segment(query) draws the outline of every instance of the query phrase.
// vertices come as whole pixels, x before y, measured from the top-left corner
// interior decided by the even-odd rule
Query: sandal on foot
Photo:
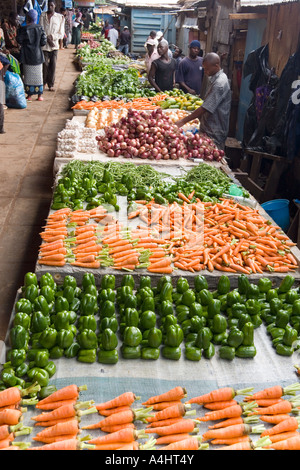
[[[40,96],[36,99],[39,101],[43,101],[45,99],[41,96]]]

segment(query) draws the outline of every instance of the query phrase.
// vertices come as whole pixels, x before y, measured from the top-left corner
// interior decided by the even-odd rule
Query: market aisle
[[[38,247],[40,242],[39,233],[49,209],[52,194],[53,174],[53,163],[55,155],[57,134],[64,128],[66,120],[72,117],[69,101],[74,81],[78,74],[73,64],[74,50],[72,45],[70,48],[59,51],[55,88],[55,93],[44,91],[44,102],[32,101],[25,110],[9,109],[5,112],[5,134],[0,135],[0,171],[2,183],[0,189],[0,296],[1,300],[0,321],[0,340],[4,338],[17,289],[22,285],[24,274],[28,271],[34,270]]]

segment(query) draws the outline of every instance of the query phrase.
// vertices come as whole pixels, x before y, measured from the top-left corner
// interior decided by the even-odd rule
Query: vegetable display
[[[254,387],[238,390],[227,387],[216,389],[197,397],[188,397],[187,389],[178,386],[156,395],[149,396],[146,400],[142,397],[138,397],[131,391],[127,391],[98,404],[92,399],[79,401],[79,394],[87,390],[86,385],[78,386],[74,384],[67,385],[59,389],[49,390],[43,399],[36,394],[36,401],[31,403],[33,413],[31,419],[35,426],[24,425],[20,418],[24,419],[27,411],[19,411],[15,419],[11,414],[18,411],[10,407],[19,403],[17,385],[0,392],[0,403],[6,403],[2,408],[6,414],[0,426],[0,450],[168,450],[250,450],[259,449],[300,450],[299,418],[296,411],[291,410],[280,420],[280,412],[272,414],[274,422],[267,423],[257,406],[256,396],[278,396],[283,404],[293,402],[295,406],[299,404],[299,383],[288,385],[278,393],[280,386],[276,385],[252,394]],[[18,436],[28,435],[27,442],[18,440]],[[132,408],[137,400],[143,401],[139,408]],[[29,396],[33,390],[23,390],[23,395]],[[208,405],[217,411],[205,411]],[[35,385],[36,393],[41,393],[40,387]],[[284,395],[295,395],[291,398],[280,398]],[[232,397],[236,398],[236,404],[232,405]],[[81,435],[85,430],[91,433],[87,435]],[[89,416],[96,416],[92,423]],[[278,417],[278,424],[274,421]]]
[[[104,151],[110,157],[115,157],[122,156],[128,158],[137,158],[157,160],[166,160],[171,159],[176,160],[180,158],[200,158],[211,161],[215,160],[220,161],[224,155],[223,151],[217,149],[212,140],[198,133],[185,135],[182,129],[179,129],[171,120],[168,115],[163,113],[160,107],[148,114],[145,112],[129,109],[127,116],[122,118],[116,123],[105,129],[105,137],[99,136],[97,137],[100,150]]]
[[[203,358],[210,359],[217,353],[220,360],[233,361],[236,357],[252,359],[256,355],[255,330],[264,324],[277,354],[289,357],[298,347],[300,324],[299,319],[300,291],[294,287],[294,278],[288,274],[276,288],[265,278],[261,278],[258,284],[252,284],[245,275],[240,275],[237,289],[231,289],[228,276],[221,276],[215,291],[208,290],[206,279],[200,275],[195,276],[193,288],[185,278],[179,278],[174,287],[169,275],[161,276],[156,287],[151,287],[151,278],[142,275],[138,285],[131,274],[123,275],[121,286],[116,288],[114,275],[103,275],[100,286],[96,287],[94,275],[87,272],[83,275],[82,286],[78,286],[75,278],[69,275],[65,276],[62,285],[58,285],[51,274],[45,272],[38,283],[35,273],[29,273],[25,275],[21,298],[15,304],[15,315],[9,336],[10,342],[5,363],[1,372],[1,389],[17,386],[23,389],[16,398],[21,401],[29,386],[47,387],[56,370],[56,360],[61,357],[72,358],[87,364],[97,362],[108,364],[117,364],[120,355],[125,359],[156,360],[160,358],[175,361],[181,359],[197,362]],[[279,404],[265,401],[263,406],[269,405],[279,409],[281,415],[293,411],[292,401],[284,408]],[[273,391],[273,398],[281,398],[284,394],[293,393],[292,387]],[[233,400],[235,395],[244,393],[229,388],[226,395],[222,391],[222,399]],[[188,403],[201,403],[217,401],[213,394]],[[289,315],[288,323],[277,325],[283,311]],[[79,393],[77,389],[70,389],[68,397],[72,399]],[[259,406],[264,396],[254,395]],[[246,405],[238,412],[246,412]],[[268,408],[264,408],[264,414],[268,414]],[[40,404],[45,404],[49,400],[45,399]]]

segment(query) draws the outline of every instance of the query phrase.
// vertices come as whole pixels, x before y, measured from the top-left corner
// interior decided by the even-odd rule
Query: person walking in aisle
[[[48,86],[49,91],[55,91],[54,87],[55,79],[57,57],[59,48],[59,39],[62,39],[64,35],[64,19],[62,15],[55,12],[55,1],[50,0],[48,4],[48,10],[42,13],[40,19],[40,24],[43,28],[47,37],[47,42],[45,46],[43,46],[43,51],[45,60],[43,64],[43,84]]]
[[[72,23],[72,44],[75,45],[75,48],[76,50],[81,41],[81,30],[83,25],[82,16],[81,12],[77,12],[75,18]]]
[[[118,51],[123,52],[126,57],[129,53],[129,48],[131,37],[131,35],[128,27],[126,26],[124,26],[123,30],[120,34]]]
[[[149,74],[148,75],[148,79],[151,85],[159,92],[171,90],[174,88],[175,82],[175,76],[176,64],[175,59],[169,57],[169,45],[167,40],[163,39],[159,42],[157,49],[160,57],[152,62]]]
[[[201,49],[200,42],[194,39],[189,45],[189,54],[181,60],[178,67],[177,82],[179,83],[180,87],[185,93],[189,93],[193,95],[200,95],[201,91],[203,75],[203,66],[202,68],[203,58],[199,56],[199,54]]]
[[[205,75],[207,75],[210,85],[204,98],[203,104],[198,108],[182,119],[176,122],[177,127],[181,127],[185,124],[195,119],[200,119],[200,131],[208,135],[215,143],[220,150],[224,150],[226,138],[228,134],[231,104],[231,91],[229,81],[226,75],[221,68],[220,57],[215,53],[208,53],[203,60],[203,66]]]
[[[38,14],[36,10],[30,9],[26,16],[26,25],[21,27],[18,31],[17,38],[18,43],[21,45],[20,60],[21,64],[23,64],[23,79],[25,91],[27,94],[27,100],[31,101],[34,94],[38,95],[38,100],[43,101],[43,70],[44,56],[42,48],[47,42],[47,38],[45,32],[41,26],[42,25],[37,24]]]
[[[113,25],[113,27],[109,30],[108,35],[108,39],[113,45],[116,49],[118,43],[119,37],[119,32],[115,27],[115,25]]]

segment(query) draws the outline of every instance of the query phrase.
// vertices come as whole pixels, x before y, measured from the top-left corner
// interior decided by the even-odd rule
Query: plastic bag
[[[20,66],[19,62],[13,55],[9,54],[7,56],[8,60],[9,58],[10,64],[10,71],[15,73],[19,75],[21,75]]]
[[[6,99],[6,104],[8,108],[23,109],[27,107],[27,103],[23,83],[21,78],[18,74],[8,71],[7,71],[5,75]]]

